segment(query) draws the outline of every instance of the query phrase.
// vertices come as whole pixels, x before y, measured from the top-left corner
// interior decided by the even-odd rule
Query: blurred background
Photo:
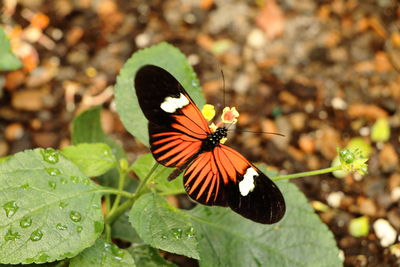
[[[105,132],[119,140],[127,151],[131,161],[148,150],[126,132],[117,115],[113,98],[116,77],[126,60],[137,50],[166,40],[184,52],[198,75],[208,102],[222,108],[222,69],[225,76],[227,105],[234,106],[240,111],[237,130],[280,132],[286,137],[249,133],[235,133],[227,142],[254,162],[263,162],[284,174],[325,168],[334,165],[338,147],[359,148],[369,159],[369,173],[364,176],[341,173],[302,178],[294,181],[306,195],[320,217],[332,231],[343,254],[345,266],[400,266],[400,170],[399,163],[400,145],[400,2],[396,0],[262,0],[246,1],[224,0],[114,0],[2,0],[1,5],[1,24],[10,40],[14,52],[24,65],[20,70],[0,73],[0,157],[34,147],[63,147],[70,144],[70,125],[74,116],[84,110],[97,105],[103,105],[102,119]]]

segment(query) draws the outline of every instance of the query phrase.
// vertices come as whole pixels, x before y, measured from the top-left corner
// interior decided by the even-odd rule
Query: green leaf
[[[12,53],[10,43],[2,27],[0,27],[0,71],[7,71],[14,70],[18,69],[22,67],[22,65],[19,59]]]
[[[154,179],[153,178],[154,185],[156,189],[162,192],[174,194],[176,192],[181,192],[183,189],[183,176],[182,174],[172,181],[168,181],[168,177],[174,169],[173,168],[169,168],[162,166],[158,166],[153,175]],[[142,181],[150,171],[152,167],[156,162],[152,154],[148,153],[141,156],[132,164],[131,169],[139,177]]]
[[[105,134],[101,126],[100,114],[102,109],[101,106],[98,106],[85,111],[80,114],[74,118],[72,127],[73,129],[71,138],[74,145],[82,143],[105,143],[111,147],[112,151],[118,159],[125,157],[125,154],[121,146]]]
[[[167,261],[163,258],[161,256],[158,250],[147,245],[143,244],[135,244],[133,245],[127,249],[134,259],[137,266],[154,267],[176,267],[176,265],[172,263]]]
[[[287,210],[283,219],[275,225],[262,225],[243,218],[229,209],[220,207],[210,207],[199,205],[192,210],[188,212],[194,225],[196,235],[199,241],[200,266],[280,266],[321,266],[321,262],[325,266],[342,266],[333,235],[314,212],[304,196],[295,185],[288,182],[276,182],[285,197]]]
[[[389,140],[390,136],[390,127],[389,122],[387,118],[381,118],[377,120],[372,127],[371,133],[371,137],[372,141],[377,142],[385,142]]]
[[[134,78],[138,69],[143,66],[149,64],[156,65],[163,68],[172,74],[182,85],[197,105],[201,108],[205,102],[204,96],[200,90],[199,82],[191,66],[183,55],[178,49],[164,42],[146,49],[141,50],[133,54],[133,55],[123,67],[117,79],[115,97],[117,110],[124,125],[127,130],[144,144],[148,146],[148,138],[147,121],[142,112],[139,106],[135,92],[134,85]]]
[[[88,267],[92,266],[95,267],[119,267],[119,266],[123,267],[128,266],[132,267],[136,266],[135,262],[130,254],[126,250],[118,248],[115,244],[105,242],[105,239],[99,238],[92,247],[88,248],[81,253],[70,261],[70,267],[79,267],[83,266]]]
[[[100,188],[89,179],[72,163],[56,151],[51,149],[36,149],[17,153],[10,159],[0,165],[0,207],[0,238],[1,242],[0,251],[0,263],[16,264],[21,263],[43,263],[73,257],[84,249],[92,245],[103,230],[103,218],[101,208],[101,194],[95,192]]]
[[[90,177],[94,177],[99,176],[105,173],[112,168],[115,167],[116,161],[115,157],[111,151],[111,148],[107,145],[103,143],[94,143],[90,144],[86,143],[82,143],[75,146],[70,146],[66,147],[62,150],[62,154],[78,166],[86,176]]]
[[[143,243],[139,236],[133,227],[129,220],[127,213],[125,213],[118,217],[118,219],[113,223],[112,227],[112,231],[111,236],[114,238],[116,238],[133,243]]]
[[[187,256],[193,258],[198,259],[199,257],[197,249],[197,240],[193,233],[193,228],[186,214],[178,209],[168,204],[168,203],[165,199],[158,195],[153,193],[149,193],[140,197],[134,204],[129,214],[129,220],[136,230],[142,240],[146,243],[154,247],[170,252]]]

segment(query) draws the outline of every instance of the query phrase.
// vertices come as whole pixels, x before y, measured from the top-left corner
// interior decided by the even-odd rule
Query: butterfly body
[[[194,200],[202,204],[209,205],[228,206],[234,211],[247,218],[257,222],[269,224],[279,221],[285,213],[285,203],[282,195],[274,183],[264,174],[235,150],[221,143],[222,139],[227,137],[227,127],[219,127],[215,131],[211,130],[206,120],[180,83],[167,71],[157,66],[147,65],[139,69],[135,78],[135,87],[140,107],[148,121],[150,149],[155,159],[164,166],[177,168],[174,173],[179,173],[184,170],[184,186],[189,196]]]

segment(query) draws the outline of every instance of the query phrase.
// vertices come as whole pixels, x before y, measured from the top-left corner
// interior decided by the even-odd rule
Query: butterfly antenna
[[[258,134],[268,134],[275,135],[283,137],[285,137],[285,135],[280,133],[271,132],[257,131],[242,130],[230,129],[228,128],[227,130],[229,131],[233,131],[232,130],[236,132],[243,133],[241,132],[246,132]]]
[[[225,79],[224,74],[222,68],[221,70],[221,74],[223,82],[223,106],[224,108],[226,103],[225,100]]]

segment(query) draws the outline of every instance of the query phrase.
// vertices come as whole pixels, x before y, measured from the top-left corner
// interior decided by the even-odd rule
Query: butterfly
[[[148,122],[148,126],[150,149],[157,162],[167,167],[176,167],[175,174],[184,171],[183,181],[185,189],[190,198],[199,203],[206,205],[229,206],[232,210],[246,218],[259,223],[270,224],[278,222],[285,213],[285,201],[279,189],[269,178],[237,151],[221,143],[222,139],[226,138],[228,129],[223,126],[212,131],[203,115],[180,83],[167,71],[160,67],[153,65],[145,65],[138,70],[134,80],[134,84],[139,104]]]

